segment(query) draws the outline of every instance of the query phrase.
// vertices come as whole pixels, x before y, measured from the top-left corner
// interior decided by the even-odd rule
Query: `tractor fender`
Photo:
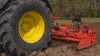
[[[0,0],[0,9],[4,7],[3,6],[9,1],[7,0]]]

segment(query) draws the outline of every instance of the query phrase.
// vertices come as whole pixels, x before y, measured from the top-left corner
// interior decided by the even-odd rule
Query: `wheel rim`
[[[23,40],[27,43],[35,43],[39,41],[42,37],[44,33],[45,29],[45,25],[44,21],[42,17],[39,13],[32,11],[28,11],[30,12],[25,13],[20,20],[19,25],[19,34]]]

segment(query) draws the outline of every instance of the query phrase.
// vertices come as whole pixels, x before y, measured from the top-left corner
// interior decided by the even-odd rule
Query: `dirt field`
[[[96,30],[97,32],[97,41],[95,45],[86,49],[79,51],[76,50],[76,47],[77,43],[69,42],[64,42],[66,41],[63,42],[59,40],[53,40],[53,41],[52,45],[54,45],[46,50],[47,51],[41,52],[34,56],[96,56],[100,56],[100,34],[99,36],[100,32],[100,23],[93,23],[89,25],[91,26],[91,28]],[[33,53],[29,56],[33,56],[35,55],[33,54],[35,53]]]

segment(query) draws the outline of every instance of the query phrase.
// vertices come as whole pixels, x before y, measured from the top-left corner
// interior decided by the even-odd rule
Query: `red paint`
[[[91,30],[89,29],[87,34],[87,32],[82,32],[82,30],[80,27],[79,32],[76,30],[71,30],[68,25],[69,24],[63,24],[65,25],[61,25],[57,28],[59,28],[59,30],[56,30],[52,28],[52,34],[51,38],[55,38],[56,39],[60,38],[62,40],[70,41],[68,40],[78,42],[77,50],[78,48],[78,50],[91,46],[95,44],[96,40],[96,31],[95,30]],[[86,31],[87,26],[89,28],[89,25],[87,24],[85,25],[84,26],[84,31]],[[55,26],[56,28],[56,25]]]

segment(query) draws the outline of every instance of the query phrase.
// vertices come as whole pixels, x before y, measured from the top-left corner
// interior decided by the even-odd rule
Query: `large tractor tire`
[[[48,7],[46,7],[46,3],[42,2],[44,1],[38,0],[22,0],[24,1],[20,0],[22,1],[18,0],[20,1],[14,1],[10,3],[8,8],[0,15],[0,39],[3,44],[2,45],[8,56],[25,56],[25,53],[30,53],[30,52],[42,50],[47,48],[49,45],[51,41],[50,34],[51,36],[51,16],[50,11]]]

